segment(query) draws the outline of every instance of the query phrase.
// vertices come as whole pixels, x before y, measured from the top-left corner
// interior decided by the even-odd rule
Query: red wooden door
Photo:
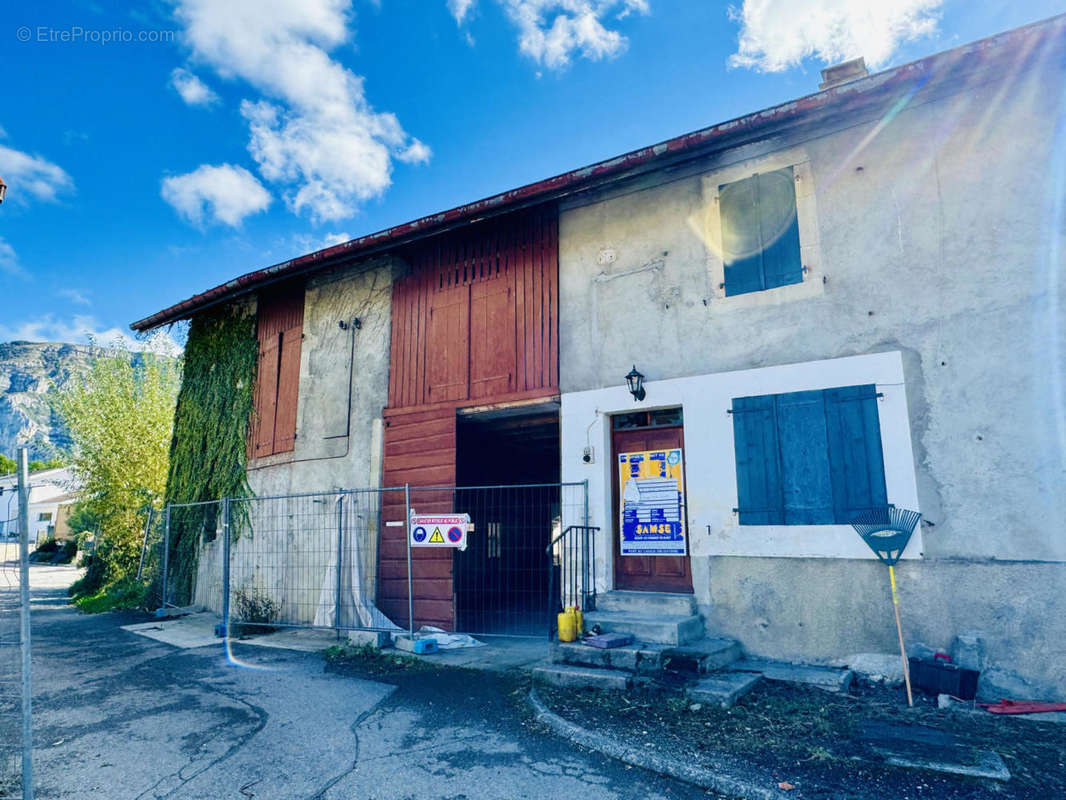
[[[679,427],[657,428],[614,431],[612,444],[613,496],[615,588],[619,589],[684,593],[693,593],[689,556],[622,556],[620,552],[621,533],[619,516],[620,500],[620,481],[617,466],[619,453],[666,449],[683,448],[683,429]],[[686,545],[688,528],[686,510],[682,508],[686,534]]]

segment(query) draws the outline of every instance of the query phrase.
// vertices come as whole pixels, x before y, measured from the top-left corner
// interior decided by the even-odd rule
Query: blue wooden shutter
[[[833,490],[834,520],[839,523],[847,523],[861,512],[886,507],[887,496],[876,390],[874,384],[826,390],[825,414],[829,445],[829,456]]]
[[[758,291],[764,288],[762,261],[762,240],[760,232],[758,201],[758,176],[719,186],[719,208],[722,233],[723,260],[725,269],[725,293],[729,296]]]
[[[823,391],[803,391],[774,396],[781,458],[781,478],[783,490],[784,524],[831,524],[834,520],[834,496],[830,473],[830,464],[826,425],[825,398]]]
[[[735,398],[732,402],[738,496],[738,511],[740,525],[782,524],[784,519],[776,419],[773,396]]]
[[[762,256],[763,288],[767,289],[802,282],[802,268],[793,169],[789,167],[758,175],[757,193],[759,213],[760,237],[762,245]]]

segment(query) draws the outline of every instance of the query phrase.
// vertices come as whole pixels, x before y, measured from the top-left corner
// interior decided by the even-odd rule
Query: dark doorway
[[[457,628],[463,632],[490,634],[542,635],[546,618],[549,566],[546,550],[558,520],[566,489],[560,487],[559,417],[557,404],[459,415],[457,433],[455,511],[469,513],[476,528],[468,536],[468,548],[454,555],[454,585]]]

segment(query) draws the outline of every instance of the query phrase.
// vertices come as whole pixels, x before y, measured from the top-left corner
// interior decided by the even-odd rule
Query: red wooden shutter
[[[470,398],[476,399],[515,392],[516,356],[515,300],[512,274],[500,278],[474,283],[471,288]]]
[[[275,453],[292,451],[295,447],[302,330],[302,326],[290,327],[281,332],[277,401],[275,420],[273,449]]]
[[[469,347],[469,285],[462,285],[455,288],[439,291],[431,297],[428,315],[426,355],[427,393],[426,401],[430,404],[449,400],[466,399],[468,391]]]
[[[276,333],[266,338],[260,337],[260,346],[259,365],[257,379],[256,432],[254,456],[259,457],[273,454],[279,367],[279,337]]]
[[[255,458],[294,450],[296,431],[304,297],[303,284],[287,284],[264,292],[259,296],[258,309],[259,360],[255,396],[255,418],[250,428],[253,445],[250,454]]]

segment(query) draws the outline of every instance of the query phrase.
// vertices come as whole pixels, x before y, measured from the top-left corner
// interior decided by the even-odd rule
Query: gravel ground
[[[983,800],[987,798],[1066,798],[1066,725],[999,717],[983,712],[937,710],[934,698],[918,698],[915,709],[908,709],[902,689],[861,688],[839,696],[812,688],[764,682],[730,710],[695,705],[682,698],[650,689],[619,695],[587,690],[542,689],[541,698],[550,709],[571,721],[634,745],[653,748],[690,763],[713,768],[717,756],[742,757],[754,766],[769,770],[777,781],[791,785],[796,798],[934,798],[938,800]],[[951,734],[959,744],[998,752],[1013,775],[1008,783],[943,775],[938,773],[884,766],[870,749],[863,732],[887,725],[914,725]]]

